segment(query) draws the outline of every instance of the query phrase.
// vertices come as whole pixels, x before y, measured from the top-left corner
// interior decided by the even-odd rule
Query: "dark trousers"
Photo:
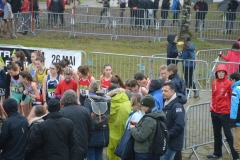
[[[217,156],[222,156],[222,127],[227,141],[229,145],[232,155],[232,156],[234,159],[238,159],[239,157],[238,153],[237,153],[233,147],[233,136],[230,129],[229,123],[230,119],[230,115],[228,114],[218,114],[214,112],[211,112],[212,122],[213,126],[214,138],[214,152],[213,154]]]
[[[196,32],[199,26],[199,23],[201,19],[197,19],[196,22],[195,26],[195,30]],[[202,28],[204,28],[205,23],[205,19],[202,19]]]
[[[137,10],[133,10],[131,7],[130,12],[131,18],[130,25],[133,25],[134,26],[138,24],[137,15]],[[135,18],[135,23],[134,20],[134,16]],[[135,24],[132,24],[133,23]]]
[[[176,21],[178,24],[178,20],[179,14],[177,13],[173,13],[173,26]]]
[[[144,153],[135,153],[135,160],[159,160],[159,157],[157,156],[153,156],[152,154]]]
[[[191,88],[192,86],[192,89],[196,89],[195,84],[193,82],[193,77],[194,67],[183,66],[184,76],[184,77],[186,84],[187,88]]]
[[[177,151],[175,155],[174,160],[182,160],[182,156],[181,152],[183,151]]]
[[[57,24],[58,19],[58,15],[59,15],[61,23],[62,25],[63,23],[63,14],[54,13],[53,15],[54,19],[54,26],[58,25]]]
[[[233,22],[235,21],[227,20],[226,25],[226,29],[230,34],[231,32],[231,31],[233,28]]]
[[[156,18],[157,10],[155,10],[153,11],[154,17],[154,25],[156,25]]]
[[[101,11],[100,16],[101,16],[100,19],[102,19],[102,15],[106,12],[107,12],[107,8],[103,8]]]

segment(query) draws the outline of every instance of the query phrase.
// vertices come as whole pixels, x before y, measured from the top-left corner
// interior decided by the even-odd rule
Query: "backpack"
[[[90,97],[88,98],[91,102],[92,111],[91,116],[92,117],[95,129],[103,129],[108,127],[109,113],[108,103],[106,102],[96,102],[91,98]]]
[[[157,124],[155,133],[154,138],[151,144],[150,143],[149,152],[156,156],[161,156],[165,154],[167,150],[168,143],[169,137],[166,125],[164,124],[166,123],[161,120],[161,119],[153,117],[150,115],[146,115],[143,117],[150,117],[156,120]]]

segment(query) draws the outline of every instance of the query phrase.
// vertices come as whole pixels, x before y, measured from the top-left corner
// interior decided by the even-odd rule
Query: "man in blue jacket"
[[[18,105],[16,100],[12,98],[7,98],[3,103],[3,107],[8,116],[8,118],[4,122],[2,126],[0,137],[0,148],[2,151],[0,159],[9,160],[23,160],[24,158],[27,140],[28,126],[28,122],[26,118],[18,113]]]
[[[177,152],[181,152],[183,146],[184,136],[185,119],[184,121],[185,113],[185,111],[183,106],[187,101],[186,97],[184,95],[175,92],[173,83],[168,82],[164,84],[163,85],[162,90],[163,96],[166,101],[165,101],[163,110],[166,115],[166,125],[168,130],[169,136],[169,142],[168,146],[167,151],[161,158],[161,160],[173,160],[175,155]]]
[[[234,148],[239,155],[240,153],[240,115],[239,117],[240,113],[239,107],[240,103],[240,73],[236,72],[230,75],[230,79],[233,83],[231,87],[232,89],[231,105],[230,114],[230,126],[233,130],[234,134]]]

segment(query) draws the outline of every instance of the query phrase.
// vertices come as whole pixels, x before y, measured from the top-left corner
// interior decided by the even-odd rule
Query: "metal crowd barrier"
[[[227,48],[222,48],[224,49],[216,49],[202,50],[198,50],[196,53],[196,59],[203,60],[207,62],[207,63],[211,63],[213,61],[218,58],[219,53],[221,53],[225,55],[227,54],[227,52],[231,49]]]
[[[101,75],[103,70],[103,66],[107,63],[108,63],[112,65],[113,74],[117,74],[117,75],[121,76],[122,80],[125,81],[128,79],[132,79],[134,78],[134,74],[138,72],[143,68],[146,66],[140,66],[140,62],[141,56],[134,55],[118,54],[109,53],[97,52],[92,52],[87,55],[87,59],[89,67],[91,71],[91,73],[96,79],[100,78]]]
[[[172,58],[160,57],[154,57],[142,56],[140,66],[148,66],[143,68],[143,73],[150,78],[155,78],[159,77],[159,70],[160,66],[166,64],[167,60],[171,60],[173,63],[177,63],[178,71],[178,75],[184,79],[187,83],[188,85],[187,89],[189,95],[191,91],[200,91],[198,90],[206,91],[207,89],[208,71],[208,64],[206,61],[200,60],[185,60]],[[188,67],[183,67],[182,63],[194,63],[195,65],[194,69],[192,71],[192,68]],[[196,88],[192,86],[194,86],[195,84]]]
[[[198,156],[197,150],[198,147],[210,144],[214,142],[213,131],[210,108],[210,102],[206,102],[204,103],[191,105],[187,107],[185,115],[185,119],[184,140],[184,149],[187,150],[191,148],[192,152],[189,157],[190,159],[193,154],[194,154],[198,160],[202,159]],[[225,139],[222,140],[224,146],[228,153],[229,154],[231,153],[230,152],[225,142]]]

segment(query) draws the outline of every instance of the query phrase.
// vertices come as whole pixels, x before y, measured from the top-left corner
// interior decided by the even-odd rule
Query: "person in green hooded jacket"
[[[130,126],[130,131],[135,141],[134,143],[135,159],[136,160],[159,160],[159,156],[154,156],[150,151],[150,146],[153,141],[157,125],[157,121],[151,117],[147,117],[143,116],[143,118],[137,123],[133,121],[130,121],[131,125]],[[165,121],[166,119],[164,112],[162,110],[154,112],[152,112],[152,110],[155,106],[155,102],[153,97],[149,94],[148,94],[141,99],[141,108],[145,113],[145,115],[148,115],[157,118],[162,119],[160,120]]]
[[[108,156],[109,160],[120,160],[120,158],[115,155],[114,152],[125,130],[126,126],[126,121],[128,118],[129,114],[131,110],[131,105],[128,97],[125,90],[121,88],[118,88],[118,86],[113,85],[108,88],[108,96],[112,97],[110,107],[110,115],[108,125],[109,123],[109,128],[110,136],[108,148]]]

